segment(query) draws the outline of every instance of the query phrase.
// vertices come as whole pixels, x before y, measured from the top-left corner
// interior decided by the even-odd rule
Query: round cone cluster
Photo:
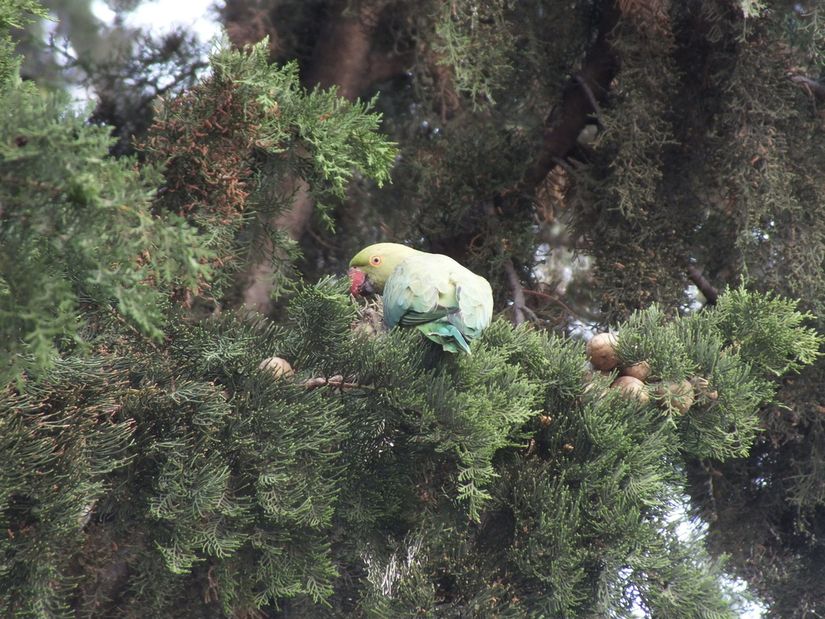
[[[647,384],[651,374],[651,367],[647,361],[640,361],[630,365],[622,366],[618,353],[618,338],[612,333],[601,333],[594,336],[587,344],[586,351],[588,359],[595,369],[606,374],[618,368],[620,373],[610,386],[611,389],[618,389],[625,397],[635,399],[642,403],[649,402],[651,394],[668,409],[683,414],[692,406],[695,400],[694,384],[696,380],[703,380],[707,386],[707,379],[696,379],[692,382],[687,380],[671,382],[655,382],[652,386]],[[715,399],[716,392],[712,392],[711,398]]]

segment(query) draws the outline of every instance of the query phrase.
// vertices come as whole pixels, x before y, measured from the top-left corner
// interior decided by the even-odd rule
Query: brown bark
[[[378,14],[384,4],[383,0],[363,3],[357,13],[349,14],[345,2],[335,13],[335,18],[326,22],[323,27],[314,51],[311,65],[305,75],[304,81],[307,86],[326,88],[337,86],[340,95],[350,100],[356,99],[363,91],[372,79],[369,70],[373,31],[378,21]]]
[[[246,0],[227,0],[220,12],[229,39],[236,47],[241,48],[248,44],[254,44],[268,36],[270,53],[275,54],[279,51],[279,35],[272,21],[268,7]]]
[[[688,267],[687,272],[689,278],[705,298],[708,305],[715,305],[718,298],[718,291],[704,276],[696,266],[692,265]]]
[[[610,84],[618,71],[618,59],[610,44],[609,37],[618,20],[618,12],[611,2],[605,2],[599,32],[596,40],[588,52],[581,69],[568,84],[563,93],[561,104],[552,110],[546,121],[541,152],[534,163],[527,171],[522,181],[523,188],[531,192],[545,179],[547,175],[576,145],[578,136],[587,123],[589,115],[598,114],[597,102],[604,102],[610,89]]]

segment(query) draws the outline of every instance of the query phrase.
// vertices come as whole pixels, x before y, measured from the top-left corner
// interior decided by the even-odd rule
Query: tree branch
[[[309,390],[324,386],[328,386],[333,388],[337,388],[341,390],[346,389],[366,389],[373,390],[376,388],[371,385],[363,385],[356,382],[346,381],[342,375],[335,375],[329,378],[323,377],[316,377],[310,378],[302,382],[303,386]]]
[[[561,306],[570,316],[574,316],[584,321],[589,321],[593,319],[583,315],[579,312],[576,312],[556,296],[527,288],[522,290],[525,294],[535,296]]]
[[[699,269],[695,265],[691,265],[686,269],[690,280],[694,283],[705,298],[708,305],[715,305],[718,297],[718,291],[703,275]]]
[[[581,86],[584,91],[590,105],[596,118],[596,122],[600,130],[604,128],[601,118],[598,103],[590,87],[580,74],[576,74],[575,79]]]
[[[523,289],[511,260],[507,260],[504,264],[504,268],[513,294],[514,324],[519,325],[525,321],[523,308],[525,307],[525,299]]]
[[[820,101],[825,101],[825,83],[816,80],[802,75],[790,75],[790,80],[804,89],[813,98]]]
[[[516,271],[512,260],[508,259],[504,264],[504,269],[510,285],[513,296],[514,323],[518,325],[525,322],[525,314],[533,321],[537,321],[538,317],[534,311],[527,306],[525,298],[525,290]]]
[[[608,93],[611,81],[618,71],[618,59],[609,42],[609,35],[618,21],[618,11],[612,2],[603,2],[603,11],[597,39],[587,54],[582,68],[568,84],[563,93],[561,104],[552,110],[546,119],[541,153],[534,163],[527,171],[522,181],[525,191],[537,187],[564,156],[576,145],[578,136],[587,123],[589,115],[594,114],[599,117],[598,101],[604,101]]]

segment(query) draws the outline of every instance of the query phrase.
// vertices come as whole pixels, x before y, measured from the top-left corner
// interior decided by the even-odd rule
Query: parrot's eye
[[[380,256],[372,256],[369,261],[372,266],[378,266],[381,264],[382,260]]]

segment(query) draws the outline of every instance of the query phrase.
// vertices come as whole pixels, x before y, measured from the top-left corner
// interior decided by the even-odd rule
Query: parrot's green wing
[[[396,268],[386,282],[383,295],[385,323],[390,327],[397,325],[416,326],[430,339],[437,342],[450,352],[469,351],[467,340],[475,337],[489,324],[492,313],[492,293],[486,280],[474,274],[446,256],[423,253],[408,257]]]
[[[468,276],[460,278],[456,285],[456,296],[459,312],[449,315],[449,321],[453,324],[469,339],[477,337],[491,322],[493,307],[492,291],[487,280],[464,269]]]
[[[400,263],[387,280],[383,291],[384,319],[389,328],[397,325],[412,326],[434,321],[446,316],[448,312],[457,308],[455,297],[455,287],[450,283],[449,272],[439,268],[437,262],[432,260],[436,256],[421,253],[411,256]]]
[[[444,350],[454,353],[463,352],[470,354],[471,352],[469,344],[460,331],[454,325],[439,321],[423,324],[417,327],[427,338],[441,345]]]

